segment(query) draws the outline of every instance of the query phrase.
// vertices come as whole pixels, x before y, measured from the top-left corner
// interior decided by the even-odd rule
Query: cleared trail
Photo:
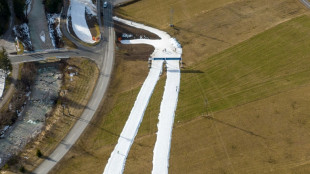
[[[171,143],[171,139],[174,120],[175,112],[177,106],[179,89],[180,85],[180,76],[179,61],[173,60],[167,62],[167,76],[165,88],[160,108],[158,127],[157,137],[155,145],[153,152],[154,153],[153,158],[153,167],[152,174],[163,174],[168,173],[169,161]]]
[[[162,65],[163,61],[153,61],[153,63],[149,73],[138,95],[134,105],[132,109],[128,119],[118,140],[118,142],[109,159],[108,163],[105,168],[104,172],[105,174],[118,173],[122,173],[124,169],[125,163],[130,149],[138,130],[143,118],[145,111],[160,75],[162,70]]]
[[[152,173],[168,173],[169,159],[172,129],[174,120],[175,110],[177,105],[180,82],[180,77],[179,60],[162,60],[152,60],[152,65],[149,74],[140,91],[127,121],[124,127],[117,144],[110,157],[104,171],[104,174],[123,173],[127,157],[142,120],[149,101],[162,70],[162,66],[165,61],[167,68],[167,77],[165,89],[160,109],[157,138],[154,149],[153,168]],[[158,40],[140,39],[130,40],[126,40],[120,41],[124,44],[148,44],[154,46],[155,49],[150,58],[161,58],[165,59],[174,58],[181,58],[182,50],[181,46],[175,39],[170,37],[167,33],[154,28],[130,21],[114,17],[112,19],[134,27],[144,29],[156,34],[162,39]]]

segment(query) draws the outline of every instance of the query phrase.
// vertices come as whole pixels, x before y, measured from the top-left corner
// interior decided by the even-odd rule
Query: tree
[[[1,23],[0,28],[0,35],[1,35],[6,31],[4,31],[9,21],[10,13],[8,4],[6,0],[0,0],[0,19]]]
[[[59,13],[61,9],[62,4],[62,0],[44,0],[43,3],[45,4],[45,8],[48,13]]]
[[[25,0],[13,0],[13,3],[15,15],[17,18],[23,22],[27,22],[27,20],[25,14],[24,15],[24,10],[26,6]]]
[[[39,150],[41,149],[37,149],[36,154],[37,157],[41,158],[43,155],[41,151]]]
[[[21,173],[25,173],[26,171],[24,166],[20,166],[19,170]]]
[[[5,72],[6,73],[7,73],[12,70],[12,65],[10,59],[9,59],[6,51],[3,47],[1,52],[0,50],[0,69],[4,70]]]

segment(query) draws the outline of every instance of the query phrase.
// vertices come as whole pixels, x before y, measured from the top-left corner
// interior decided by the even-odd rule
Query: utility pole
[[[207,117],[209,115],[208,112],[208,101],[205,97],[204,101]]]
[[[170,27],[174,27],[173,22],[173,18],[174,10],[175,9],[171,8],[170,13]]]

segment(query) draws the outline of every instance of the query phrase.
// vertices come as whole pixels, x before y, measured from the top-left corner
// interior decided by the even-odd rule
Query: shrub
[[[60,13],[61,8],[62,4],[62,0],[44,0],[45,8],[48,13]]]
[[[19,170],[21,173],[25,173],[25,171],[26,171],[24,166],[21,166],[19,169]]]
[[[36,155],[37,157],[41,158],[43,156],[42,152],[38,149],[37,148]]]

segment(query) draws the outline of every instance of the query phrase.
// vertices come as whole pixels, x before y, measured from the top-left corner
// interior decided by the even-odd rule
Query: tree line
[[[0,35],[2,35],[5,31],[8,26],[9,19],[11,14],[9,8],[9,4],[8,6],[7,0],[0,0],[0,19],[1,23],[0,28]],[[13,2],[14,12],[16,17],[20,22],[21,23],[29,22],[28,21],[27,17],[24,12],[26,8],[26,4],[25,0],[13,0]],[[49,13],[60,13],[62,5],[62,0],[43,0],[43,3],[45,7],[45,10]]]
[[[62,0],[44,0],[43,3],[44,3],[46,12],[51,13],[60,13],[62,5]]]
[[[2,50],[0,50],[0,69],[4,70],[7,73],[12,70],[12,66],[11,62],[8,57],[8,55],[5,49],[2,46]]]
[[[27,18],[24,12],[24,11],[26,8],[26,4],[25,0],[13,0],[14,11],[16,18],[18,18],[22,23],[27,22]]]
[[[0,28],[0,35],[2,35],[5,31],[5,30],[8,25],[9,19],[11,14],[10,13],[10,12],[8,4],[6,0],[0,0],[0,19],[1,23]]]

